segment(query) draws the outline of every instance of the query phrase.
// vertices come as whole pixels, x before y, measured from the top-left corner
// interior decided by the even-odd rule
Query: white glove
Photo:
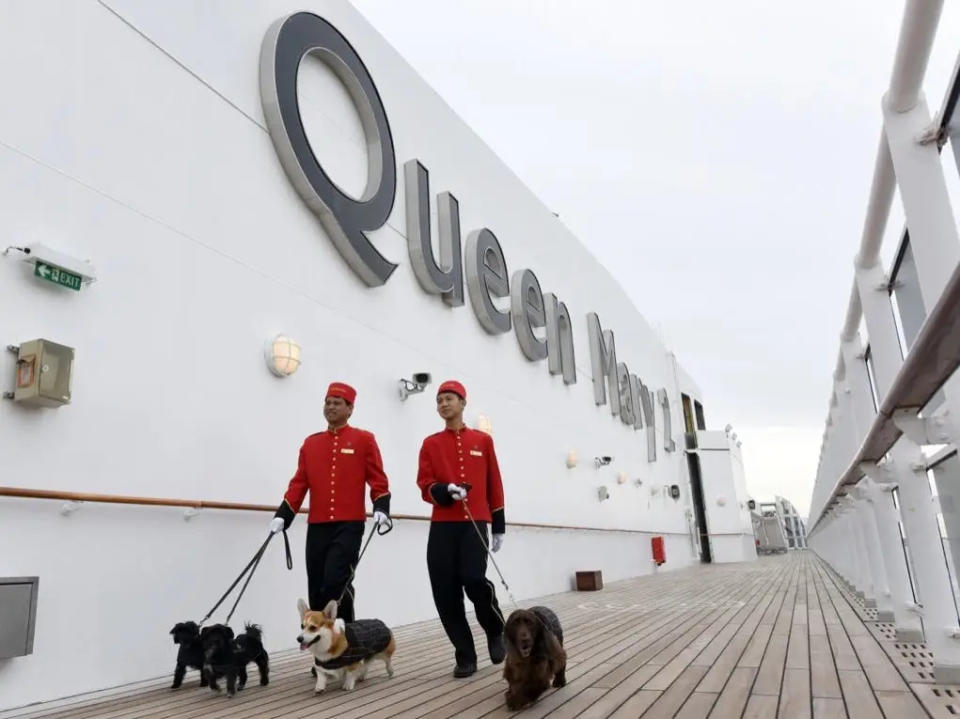
[[[493,534],[492,536],[491,551],[495,553],[499,551],[503,544],[505,534]]]
[[[271,534],[278,533],[284,529],[284,520],[280,517],[276,517],[271,520],[269,527]]]
[[[451,483],[447,485],[447,489],[451,497],[455,500],[459,500],[461,501],[465,499],[467,495],[467,490],[464,488],[456,484]]]
[[[382,524],[389,524],[389,518],[387,514],[379,510],[373,511],[373,520],[376,527]]]

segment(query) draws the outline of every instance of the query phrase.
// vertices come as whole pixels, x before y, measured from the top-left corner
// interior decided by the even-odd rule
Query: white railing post
[[[925,460],[917,447],[904,438],[899,441],[891,451],[893,471],[898,480],[902,519],[916,579],[918,598],[923,608],[923,622],[926,642],[934,655],[934,672],[937,683],[960,684],[960,641],[957,615],[942,547],[934,500],[927,480]]]
[[[912,292],[910,297],[919,307],[910,308],[916,313],[927,314],[938,302],[954,269],[960,261],[960,238],[944,175],[942,161],[935,135],[929,130],[938,127],[931,117],[922,94],[912,108],[899,113],[885,97],[883,104],[885,131],[904,208],[915,269],[915,277],[919,298]],[[960,462],[948,460],[933,470],[948,538],[953,542],[960,538]],[[923,427],[932,421],[927,416],[918,428],[919,434],[930,434],[932,442],[960,445],[960,433],[956,424],[960,416],[960,377],[953,377],[941,388],[947,410],[939,415],[940,424],[929,433]],[[955,574],[960,558],[951,550]]]
[[[955,454],[937,464],[932,470],[936,481],[939,497],[939,502],[954,569],[954,578],[960,576],[960,533],[960,499],[957,495],[960,491],[960,458]]]
[[[870,606],[869,601],[874,595],[873,581],[871,575],[865,540],[860,531],[856,518],[855,500],[847,496],[842,499],[841,503],[846,535],[849,543],[851,564],[850,571],[855,593],[865,602],[865,606]]]
[[[870,555],[867,545],[867,539],[862,530],[857,513],[857,501],[848,494],[841,501],[844,516],[847,526],[847,531],[853,544],[854,568],[856,578],[857,594],[862,600],[865,607],[875,607],[877,594],[870,562]]]
[[[856,593],[858,590],[859,578],[856,570],[858,562],[858,545],[854,542],[851,532],[845,505],[840,503],[831,511],[834,518],[833,528],[834,536],[832,543],[832,550],[834,558],[833,566],[850,591]]]
[[[899,525],[900,518],[893,501],[892,493],[896,486],[893,482],[885,481],[883,470],[874,463],[866,463],[860,466],[867,476],[856,486],[868,500],[878,539],[885,572],[893,616],[892,620],[877,618],[881,621],[891,621],[896,625],[897,640],[903,642],[923,642],[923,630],[913,597]]]
[[[925,471],[925,462],[919,447],[906,437],[902,437],[890,450],[890,461],[886,463],[899,487],[902,521],[913,566],[917,593],[924,609],[923,622],[926,641],[934,656],[934,673],[937,681],[951,683],[960,682],[960,641],[953,637],[958,625],[949,577],[943,557],[938,523]],[[869,268],[859,267],[856,271],[856,281],[869,336],[878,396],[882,402],[902,364],[902,358],[885,278],[878,265]]]
[[[885,568],[881,555],[878,534],[869,501],[864,491],[857,487],[852,490],[850,496],[855,498],[856,504],[854,509],[857,522],[866,550],[872,582],[870,598],[873,600],[872,605],[877,609],[878,621],[892,622],[893,618],[892,606]]]
[[[832,512],[827,512],[823,517],[817,528],[817,545],[815,549],[820,557],[836,571],[837,567],[834,556],[833,549],[833,530],[834,518]]]

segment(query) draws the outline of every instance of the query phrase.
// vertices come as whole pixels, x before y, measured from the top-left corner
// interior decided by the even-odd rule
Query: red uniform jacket
[[[445,488],[450,483],[471,485],[465,501],[475,521],[492,522],[493,533],[503,533],[505,525],[504,514],[504,495],[501,477],[492,439],[488,434],[467,428],[457,431],[447,430],[428,436],[424,441],[420,450],[417,482],[424,500],[433,505],[432,521],[470,521],[460,502],[452,502]]]
[[[379,448],[372,433],[346,425],[338,430],[330,430],[308,436],[300,450],[297,472],[292,479],[276,516],[284,517],[287,527],[299,510],[309,490],[310,494],[309,523],[343,521],[365,521],[364,485],[369,483],[371,500],[375,509],[389,513],[389,499],[388,480],[383,469]]]

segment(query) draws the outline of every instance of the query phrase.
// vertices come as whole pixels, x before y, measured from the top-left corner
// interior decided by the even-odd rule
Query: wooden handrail
[[[161,506],[200,509],[218,509],[240,511],[274,512],[277,505],[270,505],[215,501],[100,494],[21,488],[0,486],[0,496],[35,499],[62,500],[66,501],[151,506]],[[687,532],[655,532],[640,530],[518,522],[507,522],[511,526],[532,528],[642,534],[687,536]],[[393,519],[430,522],[431,517],[422,515],[392,514]],[[301,508],[300,513],[305,515],[309,510]]]
[[[9,487],[0,487],[0,496],[99,503],[121,504],[147,506],[162,506],[201,509],[219,509],[245,511],[275,511],[277,507],[268,505],[214,501],[128,496],[58,491]]]

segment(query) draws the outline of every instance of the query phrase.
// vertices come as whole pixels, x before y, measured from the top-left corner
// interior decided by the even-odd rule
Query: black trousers
[[[352,582],[344,594],[344,588],[357,561],[363,537],[364,523],[357,521],[343,521],[345,522],[309,523],[306,545],[306,563],[310,609],[321,612],[330,600],[337,600],[343,592],[343,599],[339,605],[337,616],[348,622],[354,621],[354,598]]]
[[[487,552],[471,522],[432,522],[430,528],[427,549],[427,561],[434,601],[447,636],[454,646],[457,664],[475,663],[477,659],[473,638],[465,615],[464,591],[473,604],[478,621],[488,637],[502,633],[505,622],[497,601],[494,586],[486,577]],[[485,522],[477,522],[481,532],[487,542],[487,527]]]

